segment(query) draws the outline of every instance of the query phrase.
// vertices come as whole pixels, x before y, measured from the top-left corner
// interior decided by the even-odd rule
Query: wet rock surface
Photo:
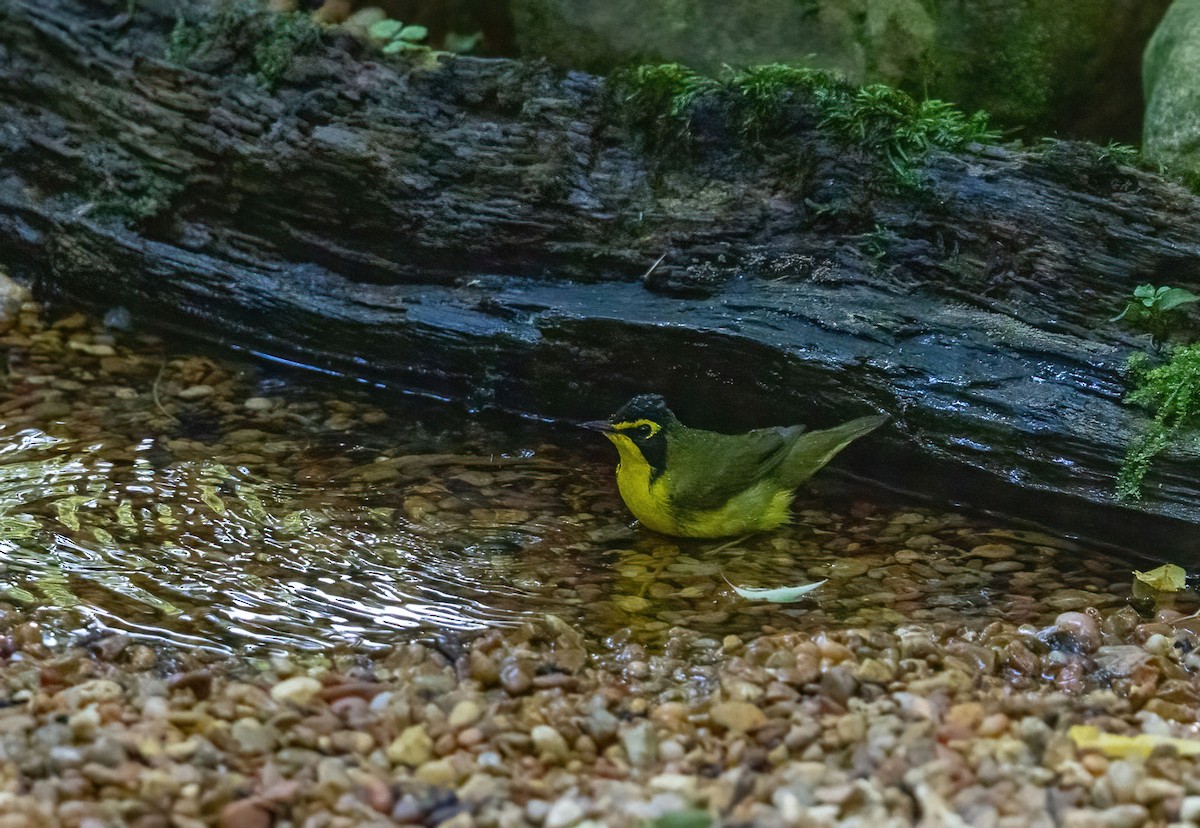
[[[744,825],[1125,825],[1183,822],[1200,812],[1200,772],[1169,747],[1125,758],[1075,746],[1069,727],[1088,723],[1114,735],[1191,736],[1199,700],[1193,594],[1133,598],[1129,563],[1073,541],[969,515],[890,501],[828,477],[800,497],[795,527],[731,543],[682,543],[633,528],[613,490],[609,449],[542,426],[507,425],[346,388],[293,384],[287,376],[172,348],[152,337],[116,332],[81,314],[47,313],[24,297],[10,329],[0,437],[0,828],[37,824],[78,826],[637,825],[661,817]],[[742,601],[729,585],[789,585],[827,577],[827,584],[795,605]]]

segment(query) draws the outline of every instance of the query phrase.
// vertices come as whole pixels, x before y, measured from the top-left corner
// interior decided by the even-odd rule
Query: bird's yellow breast
[[[758,532],[773,529],[790,521],[790,507],[795,494],[769,481],[761,481],[750,488],[734,495],[717,509],[695,509],[671,499],[670,470],[654,477],[652,468],[637,448],[626,436],[607,435],[617,447],[620,457],[616,472],[618,489],[627,507],[642,524],[653,531],[676,536],[710,538]]]

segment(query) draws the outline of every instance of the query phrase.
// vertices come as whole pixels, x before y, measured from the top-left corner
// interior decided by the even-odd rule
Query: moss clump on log
[[[894,183],[915,188],[920,184],[917,165],[932,149],[959,150],[972,143],[995,143],[1000,134],[989,128],[987,114],[979,111],[969,116],[947,102],[930,99],[919,101],[900,90],[881,84],[857,87],[831,72],[790,65],[772,64],[731,71],[718,80],[705,76],[679,64],[646,65],[614,76],[614,86],[629,122],[642,130],[652,148],[660,151],[687,140],[691,123],[697,112],[709,105],[723,111],[751,148],[795,123],[794,107],[806,108],[816,115],[820,125],[883,163]]]
[[[238,0],[225,4],[196,21],[179,18],[169,38],[165,56],[169,61],[182,65],[195,65],[208,69],[211,62],[224,63],[233,58],[249,59],[250,67],[262,82],[272,87],[283,78],[298,56],[316,51],[321,42],[322,30],[309,14],[301,12],[281,13],[270,12],[247,0]]]

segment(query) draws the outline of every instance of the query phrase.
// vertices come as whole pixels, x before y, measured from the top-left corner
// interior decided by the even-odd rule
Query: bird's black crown
[[[675,416],[669,408],[661,395],[653,394],[643,394],[634,397],[619,409],[611,416],[610,423],[631,422],[643,419],[658,423],[665,423],[675,420]]]

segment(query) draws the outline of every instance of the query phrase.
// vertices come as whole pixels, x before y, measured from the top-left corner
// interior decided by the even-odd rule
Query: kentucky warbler
[[[660,395],[637,395],[605,421],[587,422],[583,426],[602,432],[618,449],[617,484],[624,502],[643,525],[655,531],[674,536],[712,538],[770,530],[788,522],[795,489],[855,439],[870,432],[887,420],[887,416],[863,417],[826,430],[805,432],[804,426],[762,428],[734,436],[685,427],[674,415]]]

